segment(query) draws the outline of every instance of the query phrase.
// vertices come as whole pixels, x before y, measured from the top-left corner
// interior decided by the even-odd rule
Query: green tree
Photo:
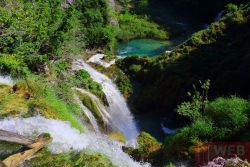
[[[210,87],[210,80],[208,80],[203,83],[200,81],[199,80],[201,91],[198,91],[195,85],[193,85],[194,93],[188,92],[188,96],[192,99],[190,101],[181,103],[181,104],[177,106],[177,113],[183,116],[189,117],[192,121],[194,121],[201,117],[202,115],[205,111],[205,107],[207,106],[208,102],[208,91]]]

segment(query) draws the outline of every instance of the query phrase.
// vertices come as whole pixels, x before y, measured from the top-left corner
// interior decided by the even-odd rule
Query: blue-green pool
[[[119,43],[117,47],[117,55],[120,56],[130,56],[134,55],[143,56],[155,56],[160,54],[167,50],[171,50],[173,46],[172,42],[168,41],[162,41],[151,39],[136,39],[134,40],[133,40],[126,42]]]

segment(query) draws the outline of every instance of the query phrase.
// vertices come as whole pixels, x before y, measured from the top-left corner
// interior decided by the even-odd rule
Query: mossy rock
[[[131,155],[135,160],[140,161],[147,161],[151,163],[156,166],[159,166],[162,162],[162,145],[153,137],[149,134],[145,132],[143,132],[137,137],[138,147],[139,148],[124,148],[124,151]]]

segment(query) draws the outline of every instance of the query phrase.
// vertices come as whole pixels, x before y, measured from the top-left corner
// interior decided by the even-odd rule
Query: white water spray
[[[99,83],[102,84],[103,88],[103,92],[105,93],[107,100],[109,104],[109,113],[111,117],[111,123],[113,128],[118,130],[122,132],[125,136],[128,141],[128,144],[134,144],[138,135],[139,134],[133,117],[126,103],[125,99],[119,91],[115,84],[106,76],[93,68],[85,62],[82,60],[78,60],[73,63],[73,70],[77,70],[84,69],[89,72],[89,73],[93,79],[94,80]]]
[[[88,62],[95,63],[100,65],[106,68],[110,67],[111,65],[115,64],[115,59],[111,60],[110,62],[106,62],[103,60],[102,59],[106,56],[103,54],[97,54],[93,56],[86,62]]]
[[[74,95],[74,98],[77,103],[80,107],[87,118],[89,119],[90,123],[93,127],[95,132],[99,133],[100,132],[99,129],[98,124],[95,117],[94,116],[90,110],[85,106],[83,104],[77,95]]]
[[[9,85],[12,86],[14,85],[14,82],[10,76],[6,76],[0,75],[0,83],[3,84]]]
[[[71,150],[79,151],[84,149],[84,151],[89,152],[98,152],[106,155],[111,161],[115,165],[119,167],[149,167],[151,164],[141,164],[131,159],[127,154],[123,152],[121,146],[116,142],[109,139],[105,136],[100,134],[90,133],[86,132],[82,134],[77,130],[73,128],[66,122],[51,119],[47,119],[40,116],[25,118],[8,118],[0,121],[0,129],[1,129],[27,136],[34,136],[43,133],[49,133],[53,139],[52,142],[48,145],[48,149],[53,153],[58,153],[67,152]]]

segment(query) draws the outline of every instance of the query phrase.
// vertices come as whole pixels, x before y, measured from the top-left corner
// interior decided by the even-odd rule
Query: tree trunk
[[[27,137],[14,133],[2,130],[0,130],[0,141],[5,141],[13,143],[17,143],[18,144],[23,145],[30,148],[30,147],[35,141]]]

